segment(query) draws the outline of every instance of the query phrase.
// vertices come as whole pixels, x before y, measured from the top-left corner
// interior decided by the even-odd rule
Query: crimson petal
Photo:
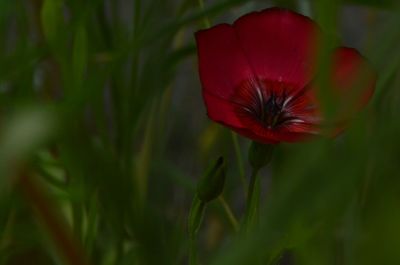
[[[198,50],[198,58],[200,78],[202,83],[203,89],[216,96],[229,100],[236,87],[244,80],[252,80],[254,77],[247,59],[243,53],[238,41],[233,27],[227,24],[221,24],[209,29],[200,31],[196,33],[196,39]]]
[[[353,111],[357,111],[367,103],[373,94],[377,79],[377,73],[370,65],[366,59],[356,50],[352,48],[340,47],[334,52],[333,59],[333,64],[332,83],[336,93],[344,100],[351,101],[349,102],[342,102],[349,106],[357,106]]]
[[[244,127],[241,122],[238,118],[234,113],[234,106],[229,101],[225,100],[213,95],[205,90],[203,90],[203,96],[207,109],[207,113],[210,119],[214,120],[214,121],[225,125],[225,126],[237,128],[242,128]]]
[[[241,45],[251,65],[254,74],[261,80],[265,79],[279,81],[289,84],[294,88],[302,89],[312,78],[316,62],[319,27],[309,18],[291,11],[277,8],[272,8],[259,12],[254,12],[240,18],[234,23],[234,27]]]
[[[243,136],[260,141],[261,142],[271,144],[280,142],[279,141],[273,132],[265,132],[262,134],[257,134],[257,132],[250,129],[245,125],[243,125],[241,121],[234,112],[235,110],[235,104],[228,101],[215,96],[203,90],[203,96],[207,109],[207,113],[210,119],[221,124],[230,128]]]
[[[330,86],[333,90],[331,96],[336,108],[336,112],[333,123],[340,124],[334,127],[340,127],[339,131],[343,130],[350,119],[367,104],[373,94],[377,79],[377,74],[366,59],[355,49],[346,47],[339,47],[333,52],[332,59],[332,66],[330,76]],[[310,86],[313,91],[318,91],[318,83],[311,83]]]

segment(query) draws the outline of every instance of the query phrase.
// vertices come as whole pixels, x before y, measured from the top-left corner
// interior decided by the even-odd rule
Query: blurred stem
[[[373,172],[375,164],[375,160],[373,159],[369,159],[366,169],[365,176],[361,190],[359,201],[361,207],[364,208],[366,205],[368,194],[369,191],[371,187],[371,184],[373,176]]]
[[[30,204],[35,214],[44,228],[46,229],[53,243],[55,248],[66,264],[73,265],[88,265],[88,262],[85,257],[83,252],[78,243],[73,237],[71,231],[68,231],[67,225],[62,220],[60,216],[56,211],[54,206],[51,204],[49,199],[45,197],[45,191],[33,180],[33,176],[24,171],[19,176],[18,187],[25,198],[26,203]]]
[[[84,241],[85,245],[85,249],[89,256],[90,255],[91,255],[93,250],[94,244],[96,240],[96,235],[98,227],[98,189],[96,189],[92,195],[92,196],[89,203],[87,211],[87,216],[88,223],[85,235]]]
[[[62,75],[59,62],[57,62],[53,55],[49,53],[46,58],[43,58],[43,61],[51,67],[48,67],[48,72],[45,76],[45,80],[44,84],[42,97],[46,100],[51,100],[55,98],[58,92],[61,88],[62,82]],[[47,42],[43,32],[43,25],[41,21],[41,12],[43,4],[43,0],[30,0],[33,4],[33,13],[32,11],[33,19],[32,17],[33,26],[32,28],[34,32],[38,37],[37,39],[38,45],[43,45]]]
[[[240,147],[238,141],[237,135],[233,132],[231,132],[232,139],[234,146],[236,157],[238,165],[239,173],[242,184],[244,191],[246,197],[247,195],[247,182],[246,182],[244,169],[243,160],[241,153]]]
[[[120,264],[122,261],[124,253],[123,248],[123,242],[124,244],[122,237],[118,239],[116,246],[116,253],[115,264]]]
[[[72,202],[72,206],[73,218],[73,228],[75,236],[76,236],[80,239],[78,240],[82,240],[82,225],[83,217],[80,205],[78,202]]]
[[[110,27],[108,26],[106,17],[105,13],[106,8],[104,3],[100,4],[96,13],[97,17],[97,21],[99,25],[99,27],[103,36],[104,45],[105,45],[107,49],[111,50],[113,46],[113,37],[111,33]]]
[[[134,34],[138,35],[138,30],[140,25],[139,24],[140,20],[141,8],[142,5],[141,0],[135,0],[134,3],[134,16],[133,21],[134,25]]]
[[[207,28],[209,28],[211,25],[210,21],[206,15],[203,19],[203,25]],[[204,1],[202,0],[198,0],[199,5],[202,10],[204,9]]]
[[[133,112],[132,111],[132,107],[129,103],[133,101],[134,97],[138,96],[139,78],[139,67],[138,69],[139,61],[139,52],[134,52],[133,54],[132,63],[131,84],[133,88],[131,92],[129,88],[127,99],[128,101],[128,106],[130,106],[129,113]],[[141,0],[135,0],[134,2],[134,6],[133,29],[133,43],[137,43],[139,38],[140,32],[140,26],[141,17],[140,17],[142,6]]]
[[[246,210],[244,220],[244,226],[246,230],[248,228],[258,220],[259,204],[259,184],[257,176],[258,174],[259,169],[255,169],[253,168],[248,188],[246,206]]]
[[[2,236],[0,239],[0,257],[4,254],[1,252],[5,252],[7,249],[7,245],[9,245],[12,237],[12,232],[14,227],[16,210],[15,209],[11,209],[12,207],[11,205],[7,207],[7,212],[9,212],[7,218],[4,222],[1,222],[2,227],[0,227],[0,233]],[[0,259],[0,264],[3,264],[3,259]],[[1,209],[4,210],[4,209],[5,208]],[[0,221],[4,221],[2,220],[0,220]]]
[[[196,265],[200,264],[198,262],[197,252],[196,239],[195,237],[191,238],[193,237],[190,238],[189,247],[189,265]]]
[[[206,206],[206,203],[200,200],[196,194],[195,196],[192,203],[192,205],[189,214],[188,226],[189,238],[190,242],[189,247],[189,265],[197,265],[198,263],[197,249],[196,244],[198,231],[201,225],[203,218]]]
[[[238,232],[239,230],[239,224],[231,209],[229,205],[226,201],[224,197],[221,195],[219,198],[219,200],[223,207],[226,213],[229,220],[230,221],[235,232]]]
[[[148,185],[148,180],[152,156],[153,158],[154,139],[156,127],[156,109],[158,102],[153,102],[153,103],[147,117],[147,123],[145,126],[144,135],[140,149],[139,153],[135,160],[135,184],[138,206],[142,210],[145,204],[147,195]]]

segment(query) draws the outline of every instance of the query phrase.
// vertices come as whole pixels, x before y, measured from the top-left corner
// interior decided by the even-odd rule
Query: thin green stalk
[[[196,241],[197,243],[197,237],[198,231],[200,228],[203,218],[206,205],[206,203],[205,203],[199,199],[197,195],[196,195],[193,200],[191,208],[189,214],[188,226],[189,238],[190,242],[189,243],[189,265],[197,265],[199,264],[198,259]]]
[[[239,230],[239,224],[236,218],[233,213],[233,212],[223,196],[221,196],[220,195],[219,200],[223,207],[232,226],[235,232],[238,232]]]
[[[124,244],[122,237],[119,237],[115,247],[116,247],[116,251],[115,264],[120,264],[122,262],[124,254],[123,247],[123,242]]]
[[[245,195],[246,197],[247,195],[247,184],[245,176],[243,159],[241,153],[240,147],[238,141],[237,135],[233,132],[231,132],[232,139],[234,146],[236,156],[239,172],[240,180],[241,180]]]
[[[133,14],[134,12],[133,23],[134,23],[133,28],[134,34],[137,35],[141,18],[140,16],[142,7],[142,3],[141,0],[135,0],[134,3],[134,7]]]
[[[191,237],[190,239],[189,246],[189,265],[196,265],[200,264],[198,262],[197,252],[196,239],[195,237]]]
[[[81,209],[79,203],[75,202],[72,202],[73,221],[73,227],[74,235],[80,240],[82,240],[82,227],[83,217]]]
[[[250,164],[252,168],[252,173],[250,177],[250,182],[248,187],[246,214],[245,212],[244,227],[247,229],[254,224],[258,223],[259,210],[260,188],[260,182],[257,176],[260,169],[268,165],[271,160],[273,151],[274,149],[274,145],[269,145],[263,144],[253,141],[249,149],[248,157]]]
[[[259,197],[259,188],[257,184],[257,181],[258,169],[253,169],[250,178],[248,189],[246,205],[246,210],[244,220],[244,227],[247,228],[253,224],[258,218],[259,206],[258,207]]]
[[[142,209],[145,205],[147,195],[148,185],[148,180],[152,154],[154,146],[154,140],[156,126],[155,122],[156,112],[156,105],[159,102],[155,102],[152,106],[147,117],[147,123],[144,132],[144,136],[141,147],[140,152],[136,159],[135,170],[134,178],[135,178],[137,200],[139,208]]]

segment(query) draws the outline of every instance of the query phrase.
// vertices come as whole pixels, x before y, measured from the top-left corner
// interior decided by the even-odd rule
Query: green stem
[[[73,221],[73,231],[76,237],[80,240],[82,240],[82,223],[83,219],[82,212],[77,202],[72,202]]]
[[[271,160],[274,147],[274,145],[269,145],[263,144],[253,141],[249,149],[248,157],[250,164],[252,168],[252,173],[250,178],[250,182],[248,188],[246,211],[244,219],[244,227],[247,229],[254,224],[258,222],[259,209],[260,187],[260,182],[257,176],[260,169],[268,165]]]
[[[257,182],[258,169],[253,168],[252,173],[250,177],[250,181],[248,187],[246,206],[246,209],[244,223],[245,228],[247,228],[253,224],[258,218],[258,214],[259,188]]]
[[[239,231],[239,224],[231,209],[229,205],[226,201],[222,195],[221,197],[220,195],[219,200],[223,207],[226,213],[228,218],[232,225],[232,226],[236,233],[237,232]]]
[[[241,180],[245,195],[246,197],[247,195],[247,184],[245,176],[243,161],[240,148],[238,141],[237,135],[233,132],[231,132],[232,139],[234,146],[236,157],[238,165],[239,172],[240,176],[240,180]]]
[[[189,265],[198,265],[197,248],[196,243],[196,239],[197,238],[193,237],[191,239],[190,237],[189,248]]]
[[[189,231],[189,238],[190,242],[189,247],[189,265],[198,265],[197,249],[196,245],[197,235],[199,229],[203,218],[206,205],[206,203],[202,202],[196,195],[193,200],[189,215],[188,229]]]

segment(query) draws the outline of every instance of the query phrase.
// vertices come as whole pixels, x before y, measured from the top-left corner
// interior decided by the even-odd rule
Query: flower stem
[[[249,149],[248,157],[250,164],[252,168],[252,173],[250,177],[250,182],[248,188],[247,198],[246,205],[246,210],[244,218],[244,228],[248,229],[249,227],[258,222],[259,209],[260,187],[260,182],[257,176],[260,169],[268,165],[271,160],[273,151],[274,149],[274,145],[263,144],[253,141]]]
[[[197,238],[193,237],[191,239],[190,237],[189,248],[189,265],[198,265],[197,249],[196,244],[196,239]]]
[[[198,265],[197,249],[196,244],[197,238],[197,234],[201,224],[203,218],[206,205],[206,203],[202,202],[196,195],[193,200],[189,215],[188,229],[189,233],[189,265]]]
[[[248,187],[246,206],[246,210],[244,220],[244,226],[246,229],[248,228],[258,220],[259,196],[260,196],[259,191],[259,184],[257,181],[258,169],[253,168],[252,173],[250,177],[250,181]]]
[[[235,232],[238,232],[239,230],[239,224],[230,207],[223,196],[221,196],[220,195],[219,200],[223,207],[226,213],[229,220],[230,221]]]
[[[232,139],[234,146],[236,157],[238,165],[239,172],[240,176],[240,180],[241,180],[245,195],[246,197],[247,195],[247,184],[245,176],[243,161],[237,136],[234,132],[231,132]]]

